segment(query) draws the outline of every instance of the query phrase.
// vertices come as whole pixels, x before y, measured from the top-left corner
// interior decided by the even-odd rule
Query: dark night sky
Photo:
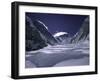
[[[74,15],[60,14],[56,14],[42,13],[28,13],[30,12],[26,13],[26,15],[32,19],[32,21],[36,20],[40,20],[41,21],[47,26],[49,31],[53,34],[57,32],[65,32],[70,33],[68,34],[72,36],[73,35],[78,31],[82,24],[84,20],[87,16],[83,15]]]

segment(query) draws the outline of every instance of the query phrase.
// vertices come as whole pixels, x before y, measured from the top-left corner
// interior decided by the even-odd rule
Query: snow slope
[[[89,63],[89,45],[86,44],[89,44],[87,40],[86,42],[82,43],[76,45],[76,44],[61,45],[49,46],[44,48],[37,51],[26,52],[26,67],[28,67],[32,68],[32,64],[34,69],[34,64],[35,66],[36,67],[54,67],[52,66],[56,67],[61,66],[59,67],[67,65],[65,66],[71,66],[84,65],[88,65]],[[30,66],[29,63],[27,63],[27,61],[30,62]]]

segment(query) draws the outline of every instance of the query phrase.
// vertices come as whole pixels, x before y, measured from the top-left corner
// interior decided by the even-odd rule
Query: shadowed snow
[[[27,67],[30,68],[28,67],[32,68],[33,65],[33,69],[35,64],[35,67],[46,67],[61,66],[70,66],[85,65],[89,65],[89,45],[86,44],[88,43],[81,43],[79,44],[73,44],[61,45],[49,46],[44,48],[37,51],[34,51],[26,52],[26,63],[27,61],[26,65],[26,69]]]

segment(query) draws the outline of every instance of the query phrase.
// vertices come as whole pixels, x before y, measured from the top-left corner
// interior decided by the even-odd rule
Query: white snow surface
[[[87,41],[84,42],[76,44],[70,44],[62,45],[48,46],[42,49],[35,51],[26,52],[26,60],[25,58],[26,63],[25,64],[26,68],[30,68],[45,67],[56,67],[61,66],[59,67],[64,66],[72,66],[85,65],[89,65],[89,42]]]
[[[43,24],[46,29],[48,30],[48,27],[42,22],[38,20],[39,23]]]
[[[54,67],[63,66],[72,66],[76,65],[74,66],[83,65],[88,65],[86,64],[90,62],[89,61],[88,57],[83,57],[85,58],[80,59],[82,58],[78,59],[75,59],[67,60],[60,62],[55,65],[54,66]]]
[[[57,33],[56,34],[55,32],[54,37],[62,36],[60,35],[69,34],[66,32],[59,32]]]

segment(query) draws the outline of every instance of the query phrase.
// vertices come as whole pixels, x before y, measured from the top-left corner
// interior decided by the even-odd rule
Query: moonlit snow
[[[26,52],[26,69],[27,67],[29,68],[44,67],[50,67],[54,66],[52,67],[65,66],[72,66],[85,65],[89,65],[89,41],[84,41],[84,42],[76,44],[70,44],[62,45],[48,46],[42,49],[35,51]]]
[[[54,33],[54,37],[57,37],[65,34],[69,34],[66,32],[59,32],[55,34]]]
[[[26,26],[27,29],[26,34],[26,46],[25,63],[25,68],[32,68],[49,67],[55,67],[72,66],[78,66],[89,65],[89,53],[90,48],[89,43],[89,17],[87,17],[83,22],[79,30],[72,36],[66,32],[61,31],[57,33],[53,34],[50,31],[46,25],[42,22],[38,20],[35,20],[33,23],[32,20],[30,18],[26,18],[27,21]]]
[[[38,20],[39,23],[43,24],[43,25],[48,31],[48,27],[42,22]]]

